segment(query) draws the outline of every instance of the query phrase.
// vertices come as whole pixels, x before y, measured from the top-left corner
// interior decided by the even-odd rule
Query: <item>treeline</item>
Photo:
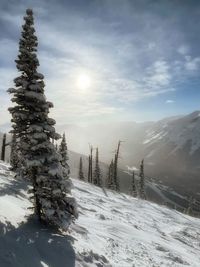
[[[121,141],[119,141],[114,156],[111,160],[110,164],[109,164],[106,177],[103,182],[103,172],[101,169],[99,161],[99,151],[98,147],[94,149],[92,145],[90,145],[90,153],[88,157],[88,165],[87,167],[83,166],[83,159],[84,158],[80,157],[79,166],[78,177],[80,180],[88,182],[100,187],[104,186],[109,189],[119,192],[121,191],[120,188],[120,178],[118,172],[118,164],[120,151]],[[142,160],[140,166],[139,172],[137,176],[139,181],[137,184],[136,179],[136,175],[134,170],[132,173],[132,178],[130,186],[130,194],[135,197],[140,197],[138,198],[146,199],[145,185],[144,166],[144,160]],[[95,155],[94,157],[93,153],[95,149]],[[87,168],[87,172],[85,174],[84,172]]]
[[[103,172],[101,169],[99,162],[99,150],[100,149],[96,148],[96,155],[94,158],[93,153],[94,149],[90,145],[90,153],[88,157],[88,166],[83,166],[83,157],[80,157],[79,165],[78,178],[83,181],[91,183],[100,187],[104,186],[109,189],[115,191],[120,192],[120,178],[118,174],[118,164],[121,141],[119,141],[117,147],[114,157],[108,166],[107,175],[103,180]],[[139,167],[139,171],[132,170],[129,174],[131,176],[131,180],[129,188],[129,194],[136,198],[145,199],[146,201],[147,197],[145,182],[144,165],[144,159],[142,159]],[[200,216],[200,201],[192,197],[188,197],[185,204],[185,208],[183,207],[178,210],[185,214],[198,217]],[[173,206],[166,202],[163,204],[169,207],[169,208],[178,209],[176,205]],[[85,174],[84,170],[87,170]]]

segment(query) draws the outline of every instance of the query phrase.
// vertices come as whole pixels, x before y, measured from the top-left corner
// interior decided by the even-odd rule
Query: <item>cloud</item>
[[[197,57],[193,58],[190,56],[186,56],[185,58],[186,60],[185,65],[185,69],[189,71],[195,71],[199,69],[200,65],[200,57]]]
[[[135,171],[138,171],[140,169],[136,168],[138,167],[132,166],[131,167],[127,165],[126,168],[127,166],[128,173]]]
[[[184,55],[188,54],[189,52],[189,47],[185,45],[181,45],[177,50],[179,54]]]
[[[147,46],[149,50],[154,50],[152,49],[156,48],[156,43],[155,42],[151,42],[147,44],[149,45]]]
[[[165,103],[167,104],[171,104],[175,102],[174,100],[169,99],[168,101],[167,99]]]
[[[153,88],[162,88],[163,86],[167,86],[170,84],[171,78],[170,67],[166,61],[162,60],[159,60],[155,62],[154,61],[153,65],[148,68],[148,74],[146,79],[145,77],[147,85]]]

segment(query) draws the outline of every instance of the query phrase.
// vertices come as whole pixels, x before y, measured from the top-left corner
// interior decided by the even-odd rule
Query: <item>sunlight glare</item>
[[[90,87],[91,83],[91,77],[90,79],[89,75],[85,74],[81,74],[80,76],[79,74],[77,81],[77,85],[79,89],[84,91]]]

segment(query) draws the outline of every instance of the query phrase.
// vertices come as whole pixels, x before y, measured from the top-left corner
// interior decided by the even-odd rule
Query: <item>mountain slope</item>
[[[159,204],[167,203],[171,207],[175,207],[175,206],[181,210],[188,207],[188,200],[185,196],[177,197],[177,193],[174,199],[174,191],[161,184],[150,179],[146,179],[146,191],[148,199],[153,201]],[[69,162],[71,174],[72,177],[78,177],[80,155],[83,160],[83,167],[85,178],[87,180],[88,164],[88,157],[84,155],[77,153],[73,151],[68,151],[69,155]],[[119,169],[118,172],[120,179],[120,190],[125,193],[130,193],[131,180],[131,176],[129,172]],[[104,185],[105,185],[108,172],[108,165],[100,161],[100,166]],[[9,162],[10,152],[10,146],[6,146],[6,161]],[[0,133],[0,148],[2,141],[2,133]],[[11,141],[10,140],[10,135],[7,135],[7,142]]]
[[[124,141],[121,146],[120,153],[121,155],[119,163],[119,167],[126,170],[127,166],[139,166],[141,159],[145,158],[145,172],[148,177],[160,180],[165,184],[173,188],[181,194],[194,195],[196,198],[199,191],[200,191],[199,174],[200,162],[199,164],[200,154],[200,111],[196,111],[185,116],[178,116],[161,120],[157,122],[136,123],[134,122],[119,122],[107,124],[92,125],[88,125],[84,127],[69,125],[58,126],[59,131],[66,131],[70,150],[88,155],[88,143],[92,144],[99,147],[100,155],[100,159],[105,162],[110,162],[118,141],[120,140]]]
[[[146,201],[135,199],[124,194],[120,194],[110,191],[106,191],[86,183],[73,179],[74,186],[73,193],[77,200],[79,205],[79,218],[75,224],[71,226],[68,235],[56,233],[55,230],[39,225],[35,219],[27,219],[26,216],[31,212],[26,208],[30,205],[26,193],[27,185],[22,181],[14,179],[6,164],[0,163],[0,266],[7,267],[74,267],[95,267],[93,266],[136,267],[187,266],[200,267],[200,261],[199,249],[200,239],[200,220],[182,214],[164,207]]]
[[[164,203],[170,207],[178,209],[179,211],[183,211],[184,209],[188,208],[189,203],[189,199],[187,196],[179,194],[171,188],[164,185],[158,181],[145,177],[145,188],[148,201],[149,200],[159,204],[163,204]],[[71,173],[71,177],[78,178],[79,166],[79,161],[81,155],[83,164],[83,169],[85,180],[87,180],[88,166],[88,157],[84,155],[77,153],[73,151],[68,151],[69,157],[69,164]],[[122,169],[118,169],[118,177],[120,177],[120,191],[127,194],[130,194],[130,190],[132,182],[132,175],[130,171],[123,171]],[[102,174],[103,185],[106,187],[106,181],[108,173],[108,165],[100,161],[101,174]],[[193,204],[193,211],[195,210],[198,216],[200,211],[198,205]],[[135,174],[136,182],[136,187],[139,186],[139,177]]]

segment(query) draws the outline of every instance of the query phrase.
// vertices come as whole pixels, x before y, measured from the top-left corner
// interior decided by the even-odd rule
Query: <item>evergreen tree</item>
[[[101,172],[99,164],[99,155],[98,148],[96,148],[96,153],[95,166],[93,178],[93,183],[98,186],[101,186],[102,182],[101,184]]]
[[[80,157],[79,170],[79,179],[81,180],[85,180],[83,170],[82,157]]]
[[[139,197],[143,199],[146,199],[145,188],[145,184],[144,169],[144,160],[141,161],[140,169],[139,178],[140,178],[139,185]]]
[[[88,167],[88,182],[91,183],[93,182],[93,148],[94,147],[90,146],[90,154],[88,158],[89,162],[87,163],[89,164]]]
[[[88,159],[88,181],[90,184],[91,180],[90,176],[91,174],[91,159],[89,154]]]
[[[20,143],[19,147],[21,155],[23,158],[22,163],[26,171],[26,178],[30,180],[32,184],[33,201],[35,211],[40,221],[43,220],[60,228],[66,229],[72,220],[77,216],[76,203],[70,194],[71,188],[71,180],[63,178],[63,171],[64,167],[61,166],[59,154],[55,152],[55,147],[50,140],[54,139],[56,140],[61,137],[56,133],[54,126],[56,121],[48,117],[49,108],[54,107],[52,103],[47,101],[44,92],[44,76],[37,71],[39,64],[36,52],[38,43],[35,33],[33,13],[31,9],[27,9],[21,37],[19,44],[19,54],[15,64],[21,75],[14,80],[15,84],[15,88],[8,89],[9,93],[13,94],[12,102],[17,104],[8,110],[11,111],[13,127],[12,133],[15,134]]]
[[[112,160],[109,166],[108,174],[107,183],[107,187],[112,190],[115,190],[114,179],[114,165],[113,160]]]
[[[137,197],[137,192],[135,178],[135,173],[133,170],[132,177],[132,183],[131,194],[133,197]]]
[[[19,166],[19,161],[18,148],[16,135],[15,132],[12,136],[11,146],[10,159],[11,170],[13,171],[17,171],[17,170]]]
[[[67,160],[68,162],[69,157],[68,159],[68,153],[66,140],[65,133],[64,133],[62,137],[62,138],[59,148],[59,153],[61,156],[61,165],[62,165],[64,169],[64,174],[66,178],[67,176],[67,179],[70,172],[69,166]],[[56,150],[56,147],[55,148]]]
[[[119,185],[118,170],[118,165],[119,153],[121,142],[120,140],[118,143],[117,150],[115,154],[115,156],[113,166],[113,178],[114,186],[114,190],[119,191],[120,191]]]

